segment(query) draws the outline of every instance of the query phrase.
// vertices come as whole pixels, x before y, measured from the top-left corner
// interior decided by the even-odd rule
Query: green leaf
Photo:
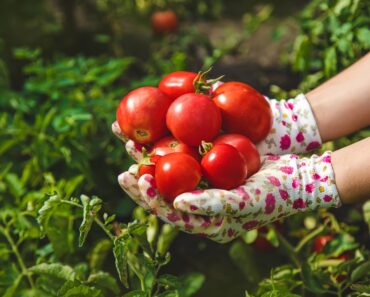
[[[113,242],[114,245],[113,252],[115,260],[115,265],[120,279],[126,288],[128,288],[128,275],[127,254],[127,246],[124,238],[120,237],[121,238],[115,237],[114,241]]]
[[[88,257],[89,261],[89,266],[90,266],[92,270],[96,270],[101,269],[101,268],[105,262],[106,258],[111,251],[112,245],[112,244],[111,240],[107,239],[102,239],[94,246],[90,252]]]
[[[189,297],[195,294],[202,286],[205,280],[205,276],[203,274],[199,273],[191,273],[180,277],[179,280],[181,284],[179,288],[178,287],[179,295],[181,297]]]
[[[160,235],[159,235],[157,243],[157,252],[161,255],[165,255],[169,249],[170,246],[173,241],[176,237],[178,233],[178,229],[175,228],[168,224],[164,224],[161,229]]]
[[[350,277],[352,282],[356,282],[362,278],[368,275],[370,275],[370,261],[368,261],[366,262],[361,264],[353,270]]]
[[[292,67],[294,71],[300,71],[304,72],[308,70],[310,65],[310,60],[308,56],[309,54],[310,48],[310,44],[309,39],[307,35],[299,35],[295,40],[294,44],[293,53],[293,60]]]
[[[330,255],[336,257],[340,255],[344,252],[352,250],[358,247],[358,243],[355,242],[355,240],[350,234],[346,233],[342,233],[337,235],[334,239],[327,244],[325,245],[324,250],[325,253]]]
[[[5,176],[5,181],[8,187],[10,192],[15,198],[19,198],[20,196],[24,194],[25,190],[21,182],[21,181],[17,175],[13,173],[10,173]]]
[[[71,281],[75,280],[76,275],[72,267],[65,265],[63,265],[58,263],[46,264],[48,263],[43,263],[31,267],[30,266],[29,271],[33,273],[33,274],[51,276],[68,281],[68,280]]]
[[[116,281],[116,279],[109,274],[108,273],[99,271],[99,272],[91,274],[88,279],[87,282],[88,285],[96,287],[104,291],[107,291],[114,294],[115,295],[119,295],[120,289]]]
[[[147,296],[146,293],[140,290],[134,290],[136,291],[132,291],[122,296],[125,297],[145,297]]]
[[[251,283],[256,283],[260,278],[260,273],[255,259],[255,255],[254,251],[251,246],[247,245],[240,241],[235,241],[232,245],[229,251],[229,255],[234,263],[240,270],[243,274],[247,281]]]
[[[302,271],[303,281],[306,288],[310,291],[316,294],[322,294],[327,292],[321,282],[311,269],[309,265],[307,263],[303,263],[302,266]]]
[[[136,222],[132,222],[128,224],[128,234],[137,240],[139,244],[143,249],[146,253],[153,254],[151,248],[147,239],[147,225]]]
[[[37,220],[40,225],[42,231],[45,231],[45,229],[51,216],[55,210],[57,206],[59,206],[62,202],[58,196],[54,195],[44,202],[43,206],[39,209],[38,213]]]
[[[324,72],[326,76],[327,77],[331,77],[337,70],[337,56],[336,51],[334,47],[330,47],[324,51]]]
[[[91,287],[89,287],[77,281],[73,282],[74,281],[68,281],[62,286],[58,292],[57,296],[64,297],[103,297],[103,295],[101,291],[97,288]]]
[[[180,286],[180,282],[177,276],[172,275],[168,274],[162,274],[157,280],[158,283],[164,285],[164,286],[168,286],[172,288],[176,288]]]
[[[362,296],[368,296],[369,293],[370,295],[370,285],[357,284],[353,284],[352,286],[351,284],[351,289],[352,289],[360,293],[363,293],[367,295],[359,295]]]
[[[179,297],[182,296],[178,294],[180,293],[176,290],[166,290],[166,291],[156,296],[159,297]]]
[[[5,297],[13,297],[15,295],[16,291],[18,288],[23,278],[23,275],[19,275],[12,284],[12,285],[7,288],[5,292],[2,296]]]
[[[365,49],[369,49],[370,47],[370,29],[368,28],[361,28],[356,31],[356,36],[359,41],[364,47]]]
[[[79,240],[79,244],[80,248],[83,245],[90,230],[93,222],[97,214],[100,210],[102,206],[102,201],[99,197],[94,197],[90,201],[89,197],[85,195],[81,195],[81,200],[83,207],[83,220],[80,226],[79,230],[80,234]]]

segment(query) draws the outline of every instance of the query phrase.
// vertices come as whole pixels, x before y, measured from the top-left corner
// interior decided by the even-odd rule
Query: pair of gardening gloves
[[[321,146],[322,142],[312,110],[304,94],[300,94],[295,99],[277,101],[266,98],[270,104],[273,115],[273,126],[266,139],[256,145],[261,157],[262,165],[259,171],[247,179],[244,184],[232,190],[211,189],[199,190],[181,194],[174,201],[172,206],[166,202],[157,191],[153,176],[146,174],[137,179],[136,174],[139,166],[135,164],[118,176],[118,181],[123,190],[139,205],[145,209],[150,211],[166,222],[188,233],[201,235],[221,243],[230,241],[246,231],[257,228],[284,217],[300,212],[313,210],[323,207],[339,207],[341,203],[335,183],[334,173],[331,163],[331,152],[326,152],[320,156],[314,155],[309,158],[300,158],[296,153],[304,153]],[[122,133],[116,121],[112,125],[113,132],[124,141],[128,154],[138,162],[142,157],[141,149],[139,145],[128,139]]]

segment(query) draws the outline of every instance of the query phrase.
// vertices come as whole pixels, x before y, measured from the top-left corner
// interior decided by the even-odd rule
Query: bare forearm
[[[370,138],[366,138],[366,139],[336,151],[332,155],[332,163],[335,175],[336,182],[339,195],[343,203],[346,204],[364,201],[370,198]]]
[[[359,130],[370,125],[370,52],[366,56],[342,72],[320,86],[306,94],[306,96],[311,106],[317,122],[321,137],[323,142],[344,136]]]

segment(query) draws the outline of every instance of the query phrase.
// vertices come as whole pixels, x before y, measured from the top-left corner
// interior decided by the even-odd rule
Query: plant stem
[[[323,231],[325,227],[322,224],[321,226],[312,232],[308,235],[303,238],[294,249],[294,250],[297,254],[307,242],[314,238]]]
[[[21,256],[15,243],[9,233],[8,230],[0,226],[0,230],[4,235],[8,241],[17,259],[17,260],[22,272],[22,275],[25,275],[27,278],[29,282],[32,289],[34,289],[34,283],[32,278],[26,267],[26,266]]]
[[[114,240],[114,236],[111,234],[110,230],[108,230],[104,224],[99,218],[95,217],[94,220],[103,230],[111,240]]]

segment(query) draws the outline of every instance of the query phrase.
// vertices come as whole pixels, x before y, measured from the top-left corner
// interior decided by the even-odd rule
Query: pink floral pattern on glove
[[[134,185],[120,182],[123,189],[137,202],[146,208],[150,208],[152,212],[166,222],[186,232],[207,237],[218,242],[227,242],[249,229],[259,227],[281,218],[303,211],[308,211],[323,207],[340,207],[340,201],[334,180],[334,174],[330,162],[330,152],[326,152],[325,155],[299,159],[297,155],[284,155],[277,158],[271,156],[265,157],[260,171],[248,179],[245,184],[233,190],[210,189],[193,191],[179,195],[175,200],[173,206],[165,202],[156,189],[154,178],[149,175],[145,175],[138,179],[132,179]],[[138,190],[142,196],[136,195]],[[133,189],[134,193],[130,194]]]
[[[302,153],[319,148],[322,142],[314,116],[310,106],[304,94],[300,94],[294,99],[278,101],[274,99],[270,100],[266,98],[269,102],[273,113],[273,126],[267,138],[256,145],[261,155],[272,154]]]

